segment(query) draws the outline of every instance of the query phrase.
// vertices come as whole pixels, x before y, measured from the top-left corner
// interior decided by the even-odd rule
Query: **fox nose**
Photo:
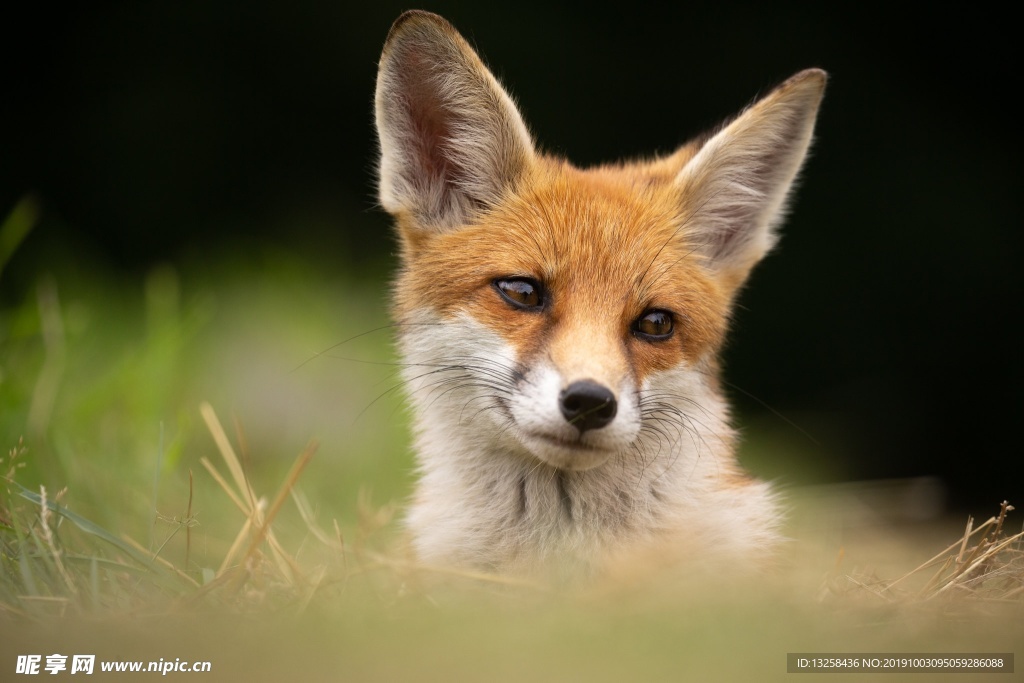
[[[587,430],[603,428],[613,420],[617,411],[617,403],[615,397],[609,389],[592,380],[582,380],[574,382],[561,392],[559,399],[560,410],[566,420],[577,428],[581,434]]]

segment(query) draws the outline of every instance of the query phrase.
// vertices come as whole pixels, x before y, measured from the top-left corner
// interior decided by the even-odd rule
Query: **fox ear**
[[[379,66],[375,98],[376,124],[381,147],[379,195],[382,206],[393,215],[410,214],[420,227],[438,232],[467,222],[478,210],[494,205],[534,158],[532,139],[513,101],[459,33],[443,18],[424,11],[408,11],[397,19],[388,35]]]
[[[823,70],[810,69],[798,73],[746,110],[734,121],[709,138],[689,160],[675,179],[684,195],[684,218],[694,229],[698,250],[706,256],[712,267],[721,272],[736,286],[742,283],[749,271],[776,242],[775,229],[784,217],[787,197],[807,153],[827,77]]]

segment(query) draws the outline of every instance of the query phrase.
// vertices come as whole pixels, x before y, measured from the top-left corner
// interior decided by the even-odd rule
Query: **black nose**
[[[559,399],[561,411],[565,419],[582,433],[588,430],[602,428],[613,420],[617,411],[617,405],[615,397],[609,389],[591,380],[581,380],[573,383],[561,392]]]

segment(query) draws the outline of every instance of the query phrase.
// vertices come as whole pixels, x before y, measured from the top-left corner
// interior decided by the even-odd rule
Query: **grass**
[[[212,680],[567,680],[778,680],[786,677],[786,652],[1009,652],[1024,639],[1024,548],[1011,505],[960,533],[945,521],[901,522],[862,514],[857,502],[880,494],[849,487],[793,490],[792,542],[782,571],[741,581],[658,575],[638,583],[551,587],[507,578],[417,568],[402,547],[395,518],[410,487],[407,427],[390,351],[383,281],[356,281],[315,267],[288,253],[266,252],[240,267],[237,258],[158,268],[138,280],[101,272],[79,279],[56,267],[0,309],[0,438],[5,441],[0,492],[0,671],[11,671],[18,654],[85,653],[116,660],[209,660]],[[29,206],[13,232],[0,231],[8,261],[32,220]]]
[[[893,580],[884,580],[872,575],[857,576],[836,571],[832,579],[826,582],[826,590],[837,595],[862,591],[886,603],[897,604],[940,602],[947,597],[965,601],[952,603],[959,609],[968,604],[1014,604],[1020,602],[1024,589],[1024,531],[1013,534],[1006,533],[1007,517],[1015,508],[1004,500],[997,515],[975,527],[973,518],[969,518],[962,537],[917,567]]]

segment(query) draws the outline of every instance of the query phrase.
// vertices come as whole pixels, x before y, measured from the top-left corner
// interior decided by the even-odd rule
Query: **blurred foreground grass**
[[[8,477],[1,493],[0,679],[9,680],[18,654],[95,654],[103,660],[210,660],[210,680],[724,680],[778,680],[786,677],[786,652],[1012,652],[1024,638],[1019,543],[1004,551],[999,593],[980,581],[929,585],[942,563],[890,584],[957,540],[964,520],[918,522],[894,512],[908,487],[795,489],[787,555],[778,572],[736,581],[696,576],[651,577],[637,584],[543,587],[472,576],[445,576],[410,566],[400,548],[390,510],[408,494],[411,468],[405,415],[394,374],[383,282],[318,269],[286,252],[265,251],[246,258],[213,258],[192,265],[159,267],[138,279],[99,271],[86,278],[45,271],[21,298],[0,298],[0,473]],[[964,552],[940,577],[948,578],[973,557]],[[865,677],[837,674],[825,680]],[[756,434],[746,450],[758,451]]]

